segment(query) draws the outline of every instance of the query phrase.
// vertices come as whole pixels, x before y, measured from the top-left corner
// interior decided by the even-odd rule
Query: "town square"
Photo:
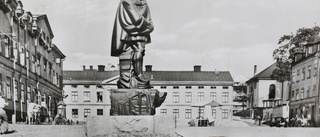
[[[319,1],[315,0],[306,1],[296,0],[245,0],[241,1],[231,0],[160,0],[55,0],[0,0],[0,136],[9,137],[163,137],[244,137],[254,136],[271,137],[295,136],[314,137],[320,136],[320,42],[320,16]]]

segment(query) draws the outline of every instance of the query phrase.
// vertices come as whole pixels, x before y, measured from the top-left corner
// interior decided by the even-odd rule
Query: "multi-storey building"
[[[63,79],[65,95],[69,96],[65,99],[66,109],[66,115],[67,119],[74,121],[82,122],[86,121],[86,116],[106,116],[110,115],[110,110],[111,106],[110,101],[110,89],[117,89],[117,81],[119,77],[119,71],[105,71],[105,66],[99,64],[98,69],[93,69],[93,65],[87,70],[84,65],[82,70],[79,71],[73,70],[64,71],[64,77]]]
[[[232,104],[233,80],[229,72],[225,71],[201,71],[201,66],[195,66],[195,71],[152,71],[152,66],[146,66],[145,77],[149,79],[154,89],[157,89],[161,92],[168,92],[167,97],[164,103],[156,111],[156,115],[175,115],[177,119],[177,124],[182,125],[187,125],[190,120],[198,118],[199,112],[199,107],[191,107],[191,105],[200,102],[210,101],[214,100],[222,105],[221,107],[215,107],[205,106],[200,109],[200,114],[202,118],[209,118],[214,119],[218,123],[224,121],[229,123],[232,119]],[[105,71],[103,66],[99,66],[97,71],[91,65],[90,69],[84,69],[81,71],[64,71],[64,90],[68,96],[65,101],[67,105],[67,118],[80,122],[85,121],[85,117],[88,115],[94,116],[103,115],[109,115],[110,107],[110,89],[114,89],[117,88],[116,84],[119,77],[119,71]],[[100,97],[104,101],[98,101]]]
[[[302,117],[307,118],[311,125],[319,125],[320,118],[319,111],[319,79],[320,75],[319,73],[320,53],[319,55],[320,47],[320,36],[313,36],[310,40],[303,48],[297,49],[295,50],[294,59],[292,66],[292,75],[290,95],[290,118],[298,116],[298,117]]]
[[[1,96],[10,104],[5,107],[9,121],[25,121],[27,116],[27,104],[33,102],[42,105],[47,109],[50,116],[55,116],[57,112],[57,104],[62,96],[62,75],[63,61],[65,56],[52,41],[54,36],[47,17],[45,14],[40,15],[24,11],[22,2],[18,0],[11,0],[9,1],[0,1],[0,52],[0,88]]]

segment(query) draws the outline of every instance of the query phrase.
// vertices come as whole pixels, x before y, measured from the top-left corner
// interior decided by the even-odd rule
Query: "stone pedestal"
[[[88,116],[86,125],[87,129],[87,136],[90,137],[129,137],[133,136],[154,137],[173,137],[175,133],[175,123],[174,116],[94,116],[89,118]]]
[[[162,95],[165,93],[161,93],[155,89],[111,89],[111,106],[110,115],[114,116],[115,115],[154,115],[155,113],[155,108],[160,106],[166,97]]]

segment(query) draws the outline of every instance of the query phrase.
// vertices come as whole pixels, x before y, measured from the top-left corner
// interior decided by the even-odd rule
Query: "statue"
[[[131,88],[148,89],[150,86],[149,81],[144,78],[143,73],[143,58],[145,54],[145,45],[151,42],[150,34],[154,28],[150,13],[149,8],[145,0],[121,0],[118,8],[114,25],[113,33],[112,37],[111,56],[119,57],[122,53],[132,49],[131,57],[131,61],[132,65],[130,64],[133,68],[132,72],[126,73],[120,70],[120,79],[118,82],[118,88]]]
[[[155,89],[151,89],[149,80],[145,79],[143,73],[143,58],[145,54],[145,45],[151,42],[150,34],[154,28],[149,9],[146,0],[120,0],[114,24],[111,47],[111,56],[119,57],[120,65],[120,78],[117,84],[119,89],[111,89],[111,106],[110,115],[155,115],[155,108],[160,106],[165,100],[167,93],[160,92]]]

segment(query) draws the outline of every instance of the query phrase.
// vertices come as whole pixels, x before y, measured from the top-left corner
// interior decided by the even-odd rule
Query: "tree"
[[[279,39],[278,44],[280,45],[279,48],[275,49],[273,52],[273,58],[278,61],[277,62],[277,67],[273,72],[271,77],[272,79],[276,79],[277,81],[282,82],[282,93],[281,97],[283,97],[283,83],[284,81],[288,81],[290,80],[291,68],[291,63],[293,62],[294,54],[294,53],[298,51],[297,49],[302,48],[307,44],[311,37],[318,35],[320,31],[320,26],[316,26],[312,28],[301,28],[297,30],[296,34],[286,35],[283,36]]]

